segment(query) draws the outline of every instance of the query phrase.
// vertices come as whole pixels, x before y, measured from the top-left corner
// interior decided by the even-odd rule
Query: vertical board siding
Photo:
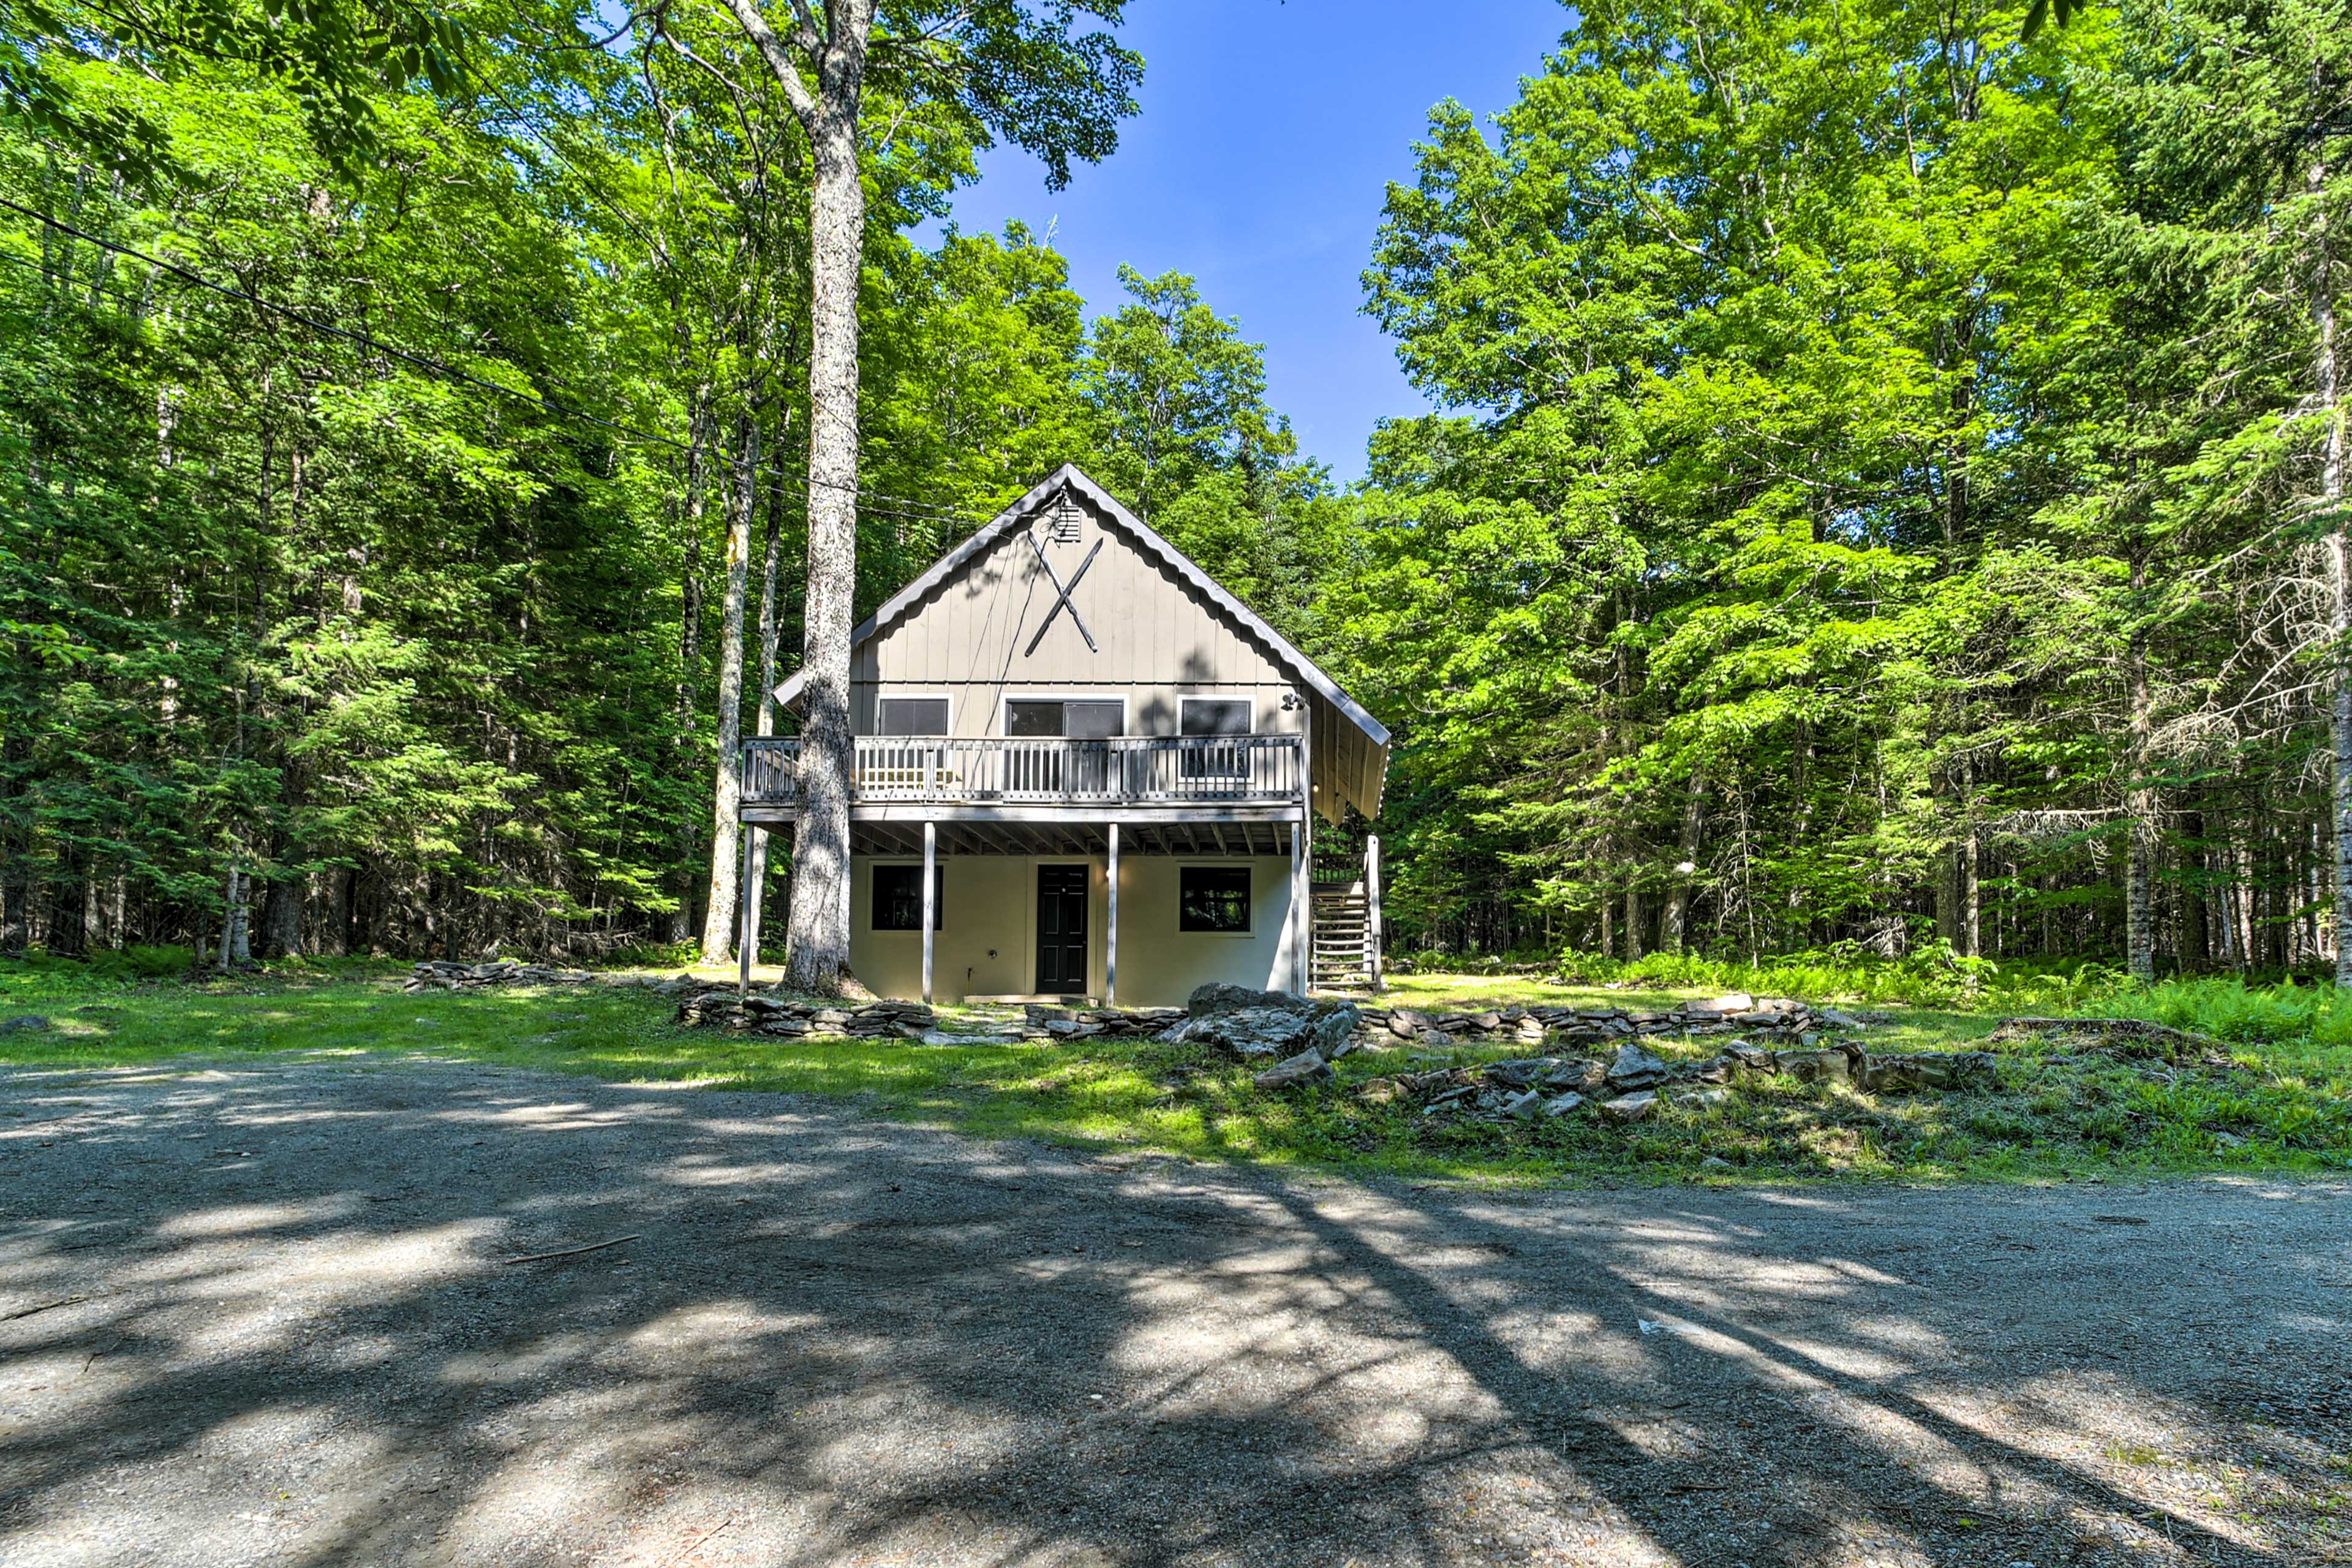
[[[1024,652],[1059,595],[1030,545],[1027,528],[1013,530],[940,586],[922,604],[863,646],[853,666],[853,711],[862,731],[871,731],[878,691],[937,690],[951,696],[951,732],[973,738],[997,734],[1003,699],[1026,691],[1127,698],[1129,734],[1175,733],[1183,696],[1208,693],[1254,696],[1259,733],[1295,732],[1297,715],[1281,712],[1281,696],[1291,685],[1283,670],[1235,624],[1120,531],[1088,514],[1076,544],[1047,544],[1047,553],[1066,583],[1098,541],[1102,546],[1071,598],[1098,646],[1090,652],[1066,605],[1054,618],[1034,655]]]

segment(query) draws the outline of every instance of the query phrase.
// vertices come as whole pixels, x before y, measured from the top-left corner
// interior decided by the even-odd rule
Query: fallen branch
[[[736,1516],[731,1514],[718,1524],[688,1542],[662,1561],[662,1568],[679,1563],[690,1552],[698,1550],[730,1526]]]
[[[570,1248],[509,1258],[501,1261],[508,1265],[517,1265],[571,1257],[601,1250],[620,1245],[625,1242],[640,1238],[640,1232]]]
[[[38,1314],[52,1310],[82,1302],[93,1299],[89,1294],[80,1294],[55,1300],[0,1315],[0,1322],[11,1321]]]

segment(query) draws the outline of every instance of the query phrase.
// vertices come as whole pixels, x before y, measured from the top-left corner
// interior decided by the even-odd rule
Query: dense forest
[[[2352,0],[2089,7],[2024,39],[2026,5],[1584,5],[1493,124],[1441,103],[1367,244],[1364,302],[1438,414],[1383,424],[1363,484],[1338,487],[1269,402],[1263,353],[1185,277],[1139,257],[1118,300],[1083,301],[1038,234],[964,234],[938,222],[1001,125],[882,79],[862,105],[856,597],[861,613],[1062,460],[1084,465],[1345,682],[1398,736],[1384,819],[1392,947],[1602,955],[1927,952],[2157,972],[2333,970],[2341,844],[2352,856],[2352,740],[2338,321],[2352,221]],[[730,737],[781,722],[761,694],[802,661],[811,516],[812,145],[730,7],[473,13],[418,43],[387,21],[356,75],[289,66],[261,11],[205,2],[247,26],[127,38],[71,10],[0,11],[0,945],[64,955],[173,943],[208,956],[724,949],[736,892]],[[1057,124],[1050,70],[998,92]]]

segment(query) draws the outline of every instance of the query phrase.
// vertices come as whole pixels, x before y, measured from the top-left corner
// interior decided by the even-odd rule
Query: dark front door
[[[1086,994],[1087,981],[1087,944],[1088,867],[1082,865],[1060,866],[1050,865],[1038,867],[1038,956],[1036,991],[1043,995]]]

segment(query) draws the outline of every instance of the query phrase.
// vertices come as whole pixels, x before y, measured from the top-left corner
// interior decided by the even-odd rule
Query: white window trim
[[[882,689],[877,687],[875,695],[872,722],[875,728],[868,739],[916,741],[919,740],[953,738],[955,734],[956,700],[953,691],[919,689]],[[887,700],[944,700],[948,705],[948,717],[945,729],[940,736],[887,736],[879,728],[882,721],[882,703]]]
[[[1177,920],[1173,934],[1181,941],[1251,941],[1256,939],[1255,914],[1256,881],[1255,869],[1251,858],[1179,858],[1177,862]],[[1242,931],[1187,931],[1181,925],[1182,877],[1184,870],[1192,868],[1215,868],[1231,869],[1239,868],[1248,876],[1249,892],[1248,901],[1249,922]]]
[[[1130,697],[1124,693],[1056,691],[1048,689],[1024,689],[1016,691],[1007,690],[1001,693],[993,734],[997,738],[1008,738],[1009,704],[1013,701],[1105,702],[1115,701],[1120,706],[1120,738],[1132,738]]]

